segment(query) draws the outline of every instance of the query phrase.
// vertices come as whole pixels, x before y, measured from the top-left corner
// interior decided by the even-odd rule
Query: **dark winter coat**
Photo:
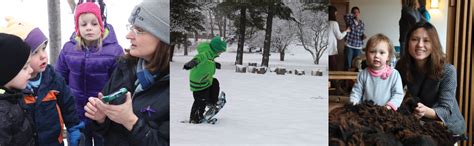
[[[99,125],[96,123],[92,125],[95,130],[103,135],[106,146],[160,146],[169,145],[169,104],[170,100],[169,95],[169,73],[162,73],[162,75],[155,78],[155,83],[143,91],[136,93],[134,93],[136,87],[135,82],[137,80],[136,73],[136,63],[122,59],[118,61],[116,69],[107,83],[103,91],[104,95],[109,94],[123,87],[127,88],[132,94],[132,101],[133,111],[138,118],[137,122],[133,127],[131,131],[129,131],[122,125],[114,122],[107,118],[104,123]],[[148,106],[156,112],[148,112],[145,110]]]
[[[19,102],[24,95],[20,92],[9,90],[3,87],[0,87],[0,146],[35,146],[35,135],[33,126],[29,119],[22,109]]]
[[[55,68],[57,72],[61,74],[65,79],[76,99],[76,105],[77,111],[81,120],[83,121],[87,118],[84,115],[85,112],[83,108],[91,96],[96,97],[97,95],[103,88],[115,68],[116,58],[123,55],[123,48],[118,44],[115,33],[112,26],[108,25],[109,26],[106,30],[106,36],[102,43],[103,44],[102,48],[81,48],[81,50],[75,49],[78,42],[74,37],[75,33],[64,46],[57,60]]]
[[[64,123],[68,129],[80,123],[80,121],[76,112],[74,98],[71,93],[69,88],[66,84],[63,77],[62,77],[55,72],[52,66],[48,65],[42,74],[41,83],[37,90],[37,93],[27,95],[22,99],[26,104],[25,108],[28,114],[32,117],[35,124],[36,132],[38,133],[37,142],[40,145],[49,146],[60,145],[64,145],[63,139],[64,137],[63,133]]]
[[[408,31],[418,22],[422,21],[426,21],[418,10],[404,6],[403,5],[401,12],[401,17],[399,21],[399,41],[402,42],[406,42],[408,36]]]

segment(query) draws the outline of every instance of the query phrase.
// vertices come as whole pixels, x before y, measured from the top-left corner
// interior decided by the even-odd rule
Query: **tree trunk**
[[[236,60],[235,64],[242,65],[243,63],[243,52],[245,37],[246,14],[246,10],[245,6],[241,6],[240,11],[240,22],[239,35],[239,39],[237,51]]]
[[[223,17],[223,22],[224,20],[223,24],[224,22],[223,27],[223,37],[226,38],[226,34],[227,22],[227,18]]]
[[[187,56],[188,54],[188,46],[187,42],[184,42],[183,46],[184,44],[184,56]]]
[[[69,5],[71,9],[71,11],[73,14],[76,6],[76,4],[74,0],[67,0]]]
[[[207,11],[209,12],[210,24],[211,33],[211,37],[212,37],[216,36],[214,35],[214,31],[213,27],[214,29],[213,24],[213,20],[211,10]]]
[[[273,10],[274,4],[272,3],[270,3],[268,7],[268,13],[266,23],[265,38],[264,45],[262,62],[261,66],[263,66],[268,67],[269,63],[270,49],[271,42],[272,24],[274,14]]]
[[[175,45],[176,44],[171,44],[170,49],[171,49],[170,52],[171,50],[170,55],[170,60],[168,61],[172,62],[174,60],[172,60],[174,55]]]
[[[281,49],[280,52],[280,61],[284,61],[285,53],[285,49]]]
[[[222,24],[223,26],[222,18],[223,20],[222,16],[218,15],[216,15],[216,20],[219,32],[219,36],[223,37],[223,33],[222,26],[223,28]]]
[[[56,61],[60,51],[61,45],[61,31],[60,2],[59,0],[49,0],[47,1],[48,5],[48,12],[49,32],[49,41],[48,43],[50,51],[50,64],[55,64]]]
[[[197,42],[199,38],[199,35],[197,31],[194,31],[195,37],[195,42]],[[187,41],[187,36],[188,35],[184,34],[185,39],[186,37],[185,41]]]

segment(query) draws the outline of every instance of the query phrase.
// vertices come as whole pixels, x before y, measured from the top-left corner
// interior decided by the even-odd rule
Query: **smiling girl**
[[[405,47],[408,49],[408,53],[400,59],[397,65],[403,79],[403,85],[407,85],[407,94],[412,96],[419,97],[420,101],[415,109],[414,114],[417,118],[422,118],[422,120],[435,120],[443,122],[448,128],[448,130],[456,134],[463,134],[466,130],[466,124],[459,108],[456,98],[456,90],[457,82],[456,71],[453,65],[449,64],[445,58],[437,31],[432,24],[420,22],[415,25],[408,33],[408,41]]]

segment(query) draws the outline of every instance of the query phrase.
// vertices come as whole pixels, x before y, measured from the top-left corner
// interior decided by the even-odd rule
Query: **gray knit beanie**
[[[134,25],[143,29],[157,37],[163,42],[170,44],[170,4],[169,0],[143,0],[143,2],[137,5],[132,12],[128,20],[130,24]]]

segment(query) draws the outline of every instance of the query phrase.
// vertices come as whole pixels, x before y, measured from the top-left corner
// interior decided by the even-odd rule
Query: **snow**
[[[180,53],[175,55],[171,64],[171,103],[170,107],[171,113],[171,144],[176,145],[316,145],[327,145],[328,130],[327,119],[328,115],[327,70],[327,57],[322,58],[321,66],[312,64],[312,56],[299,46],[291,45],[288,53],[284,62],[279,61],[279,54],[273,52],[270,58],[270,67],[284,66],[288,69],[301,69],[309,72],[315,68],[319,68],[325,73],[322,77],[309,75],[297,76],[293,74],[278,75],[274,72],[267,72],[266,74],[236,73],[234,63],[236,54],[232,52],[223,53],[216,61],[221,63],[223,69],[217,70],[215,76],[220,82],[221,91],[226,93],[227,102],[224,108],[215,116],[218,120],[215,125],[207,124],[195,124],[183,123],[179,121],[189,120],[189,114],[194,99],[189,88],[188,71],[182,69],[183,64],[191,59],[196,54],[195,50],[188,56],[184,56]],[[250,62],[261,63],[261,54],[257,53],[251,54],[247,52],[244,56],[244,65]]]

